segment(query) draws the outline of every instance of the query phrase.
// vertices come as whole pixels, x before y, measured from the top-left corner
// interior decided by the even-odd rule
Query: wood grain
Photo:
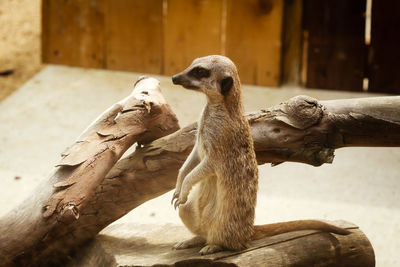
[[[356,225],[343,221],[328,222],[341,227],[349,229],[352,233],[346,236],[340,236],[332,234],[307,230],[287,233],[264,238],[256,241],[252,241],[248,249],[241,251],[225,251],[204,256],[199,256],[200,247],[181,250],[172,250],[171,247],[176,243],[193,237],[183,226],[171,225],[141,225],[125,223],[103,231],[90,246],[88,250],[82,252],[79,261],[75,262],[74,267],[88,266],[88,259],[94,259],[98,261],[96,266],[100,266],[111,259],[115,259],[114,266],[241,266],[245,267],[252,266],[271,266],[275,267],[292,266],[302,266],[306,267],[313,266],[358,266],[369,267],[374,266],[375,261],[373,247],[365,235]],[[134,234],[131,229],[135,229]]]
[[[284,0],[284,15],[283,30],[282,63],[282,83],[297,85],[300,81],[300,69],[301,65],[302,45],[302,2],[297,0]]]
[[[346,0],[329,1],[311,0],[304,0],[304,25],[305,29],[308,33],[308,49],[307,54],[306,87],[341,90],[345,90],[362,91],[365,63],[365,43],[364,39],[365,27],[365,21],[364,14],[366,6],[366,0],[354,0],[350,1]]]
[[[228,0],[227,9],[226,52],[226,56],[230,57],[238,66],[239,74],[243,83],[273,86],[277,86],[280,84],[281,62],[281,51],[282,45],[281,38],[282,32],[283,0]]]
[[[105,64],[104,45],[104,8],[105,0],[84,1],[80,0],[72,0],[68,1],[56,0],[43,0],[42,7],[42,11],[43,15],[42,20],[42,58],[45,63],[50,63],[97,68],[104,68]]]
[[[67,1],[55,0],[43,0],[43,62],[88,67],[95,67],[139,72],[171,75],[181,71],[189,65],[194,58],[212,54],[225,54],[230,57],[237,63],[242,79],[246,83],[279,86],[281,69],[281,43],[283,0],[159,0],[94,0],[90,1],[74,0]]]
[[[371,35],[370,58],[370,62],[369,91],[385,93],[400,94],[400,68],[399,64],[400,60],[400,48],[399,50],[400,38],[399,32],[400,24],[400,18],[399,14],[400,8],[400,1],[396,0],[378,0],[372,2],[372,16]]]
[[[222,0],[168,0],[168,5],[164,28],[164,74],[169,75],[175,74],[185,69],[191,63],[194,58],[214,54],[221,54],[222,50],[221,37],[222,31],[221,27],[222,11]]]
[[[107,69],[125,70],[139,72],[160,74],[162,69],[162,6],[163,0],[107,0],[107,16],[106,20],[107,48],[106,52],[107,56]]]
[[[62,153],[61,158],[48,179],[43,179],[43,184],[32,193],[33,201],[25,201],[13,211],[0,219],[0,266],[59,266],[67,260],[72,250],[78,250],[88,237],[92,237],[93,225],[88,225],[84,217],[94,219],[98,216],[86,209],[97,197],[96,188],[102,188],[101,184],[109,170],[131,145],[137,142],[141,144],[146,143],[173,132],[179,128],[177,118],[162,96],[159,81],[153,78],[138,80],[132,93],[106,110],[79,136],[75,142]],[[110,209],[112,212],[121,211],[121,207],[112,205],[112,197],[108,203],[104,203],[105,213]],[[89,227],[79,227],[77,235],[72,235],[71,231],[77,222],[85,224]],[[73,237],[76,242],[71,248],[71,242],[59,242]]]

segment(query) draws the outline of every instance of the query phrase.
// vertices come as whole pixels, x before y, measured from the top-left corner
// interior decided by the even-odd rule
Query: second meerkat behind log
[[[200,250],[200,254],[209,254],[226,249],[231,250],[241,250],[248,246],[249,241],[286,232],[309,229],[318,230],[340,234],[350,234],[348,230],[316,220],[303,220],[278,223],[266,225],[254,226],[254,219],[258,185],[258,168],[248,121],[245,119],[241,99],[241,85],[236,67],[231,60],[222,56],[214,55],[195,59],[187,69],[172,78],[174,84],[179,84],[186,88],[201,91],[206,95],[207,101],[198,124],[198,131],[195,146],[179,172],[175,191],[173,197],[175,207],[179,206],[179,215],[188,229],[196,235],[194,238],[175,245],[176,250],[202,245],[206,245]]]

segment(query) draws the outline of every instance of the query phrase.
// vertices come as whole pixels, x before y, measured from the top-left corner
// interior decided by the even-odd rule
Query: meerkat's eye
[[[200,67],[195,67],[189,72],[189,76],[190,75],[198,79],[205,78],[209,77],[210,75],[210,71],[204,68]]]

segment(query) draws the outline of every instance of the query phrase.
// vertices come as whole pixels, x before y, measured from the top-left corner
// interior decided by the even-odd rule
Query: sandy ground
[[[11,70],[14,72],[9,75],[0,75],[0,100],[5,98],[41,69],[40,54],[40,0],[0,0],[0,74],[5,71]]]
[[[260,187],[256,212],[256,222],[260,224],[279,221],[310,218],[334,220],[343,219],[358,224],[370,239],[375,249],[378,266],[400,266],[398,258],[400,223],[400,178],[400,148],[349,148],[338,150],[333,164],[316,168],[302,164],[285,163],[273,168],[268,165],[260,166]],[[53,66],[48,66],[12,95],[0,103],[0,195],[0,216],[8,211],[28,196],[41,179],[45,178],[59,158],[60,154],[98,114],[115,102],[129,94],[138,75],[132,73]],[[251,86],[244,86],[244,102],[247,112],[277,104],[295,95],[306,94],[322,99],[329,99],[372,96],[365,94],[289,88],[275,89]],[[144,204],[113,224],[113,228],[126,224],[182,224],[170,204],[171,192],[167,194]],[[161,81],[161,85],[166,99],[178,116],[181,127],[196,120],[205,101],[203,95],[171,85],[170,78],[157,76]]]

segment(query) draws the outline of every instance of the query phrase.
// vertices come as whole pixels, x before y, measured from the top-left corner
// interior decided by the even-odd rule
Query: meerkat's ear
[[[226,94],[229,92],[233,85],[233,78],[229,76],[221,80],[220,85],[221,90],[221,94],[225,95]]]

